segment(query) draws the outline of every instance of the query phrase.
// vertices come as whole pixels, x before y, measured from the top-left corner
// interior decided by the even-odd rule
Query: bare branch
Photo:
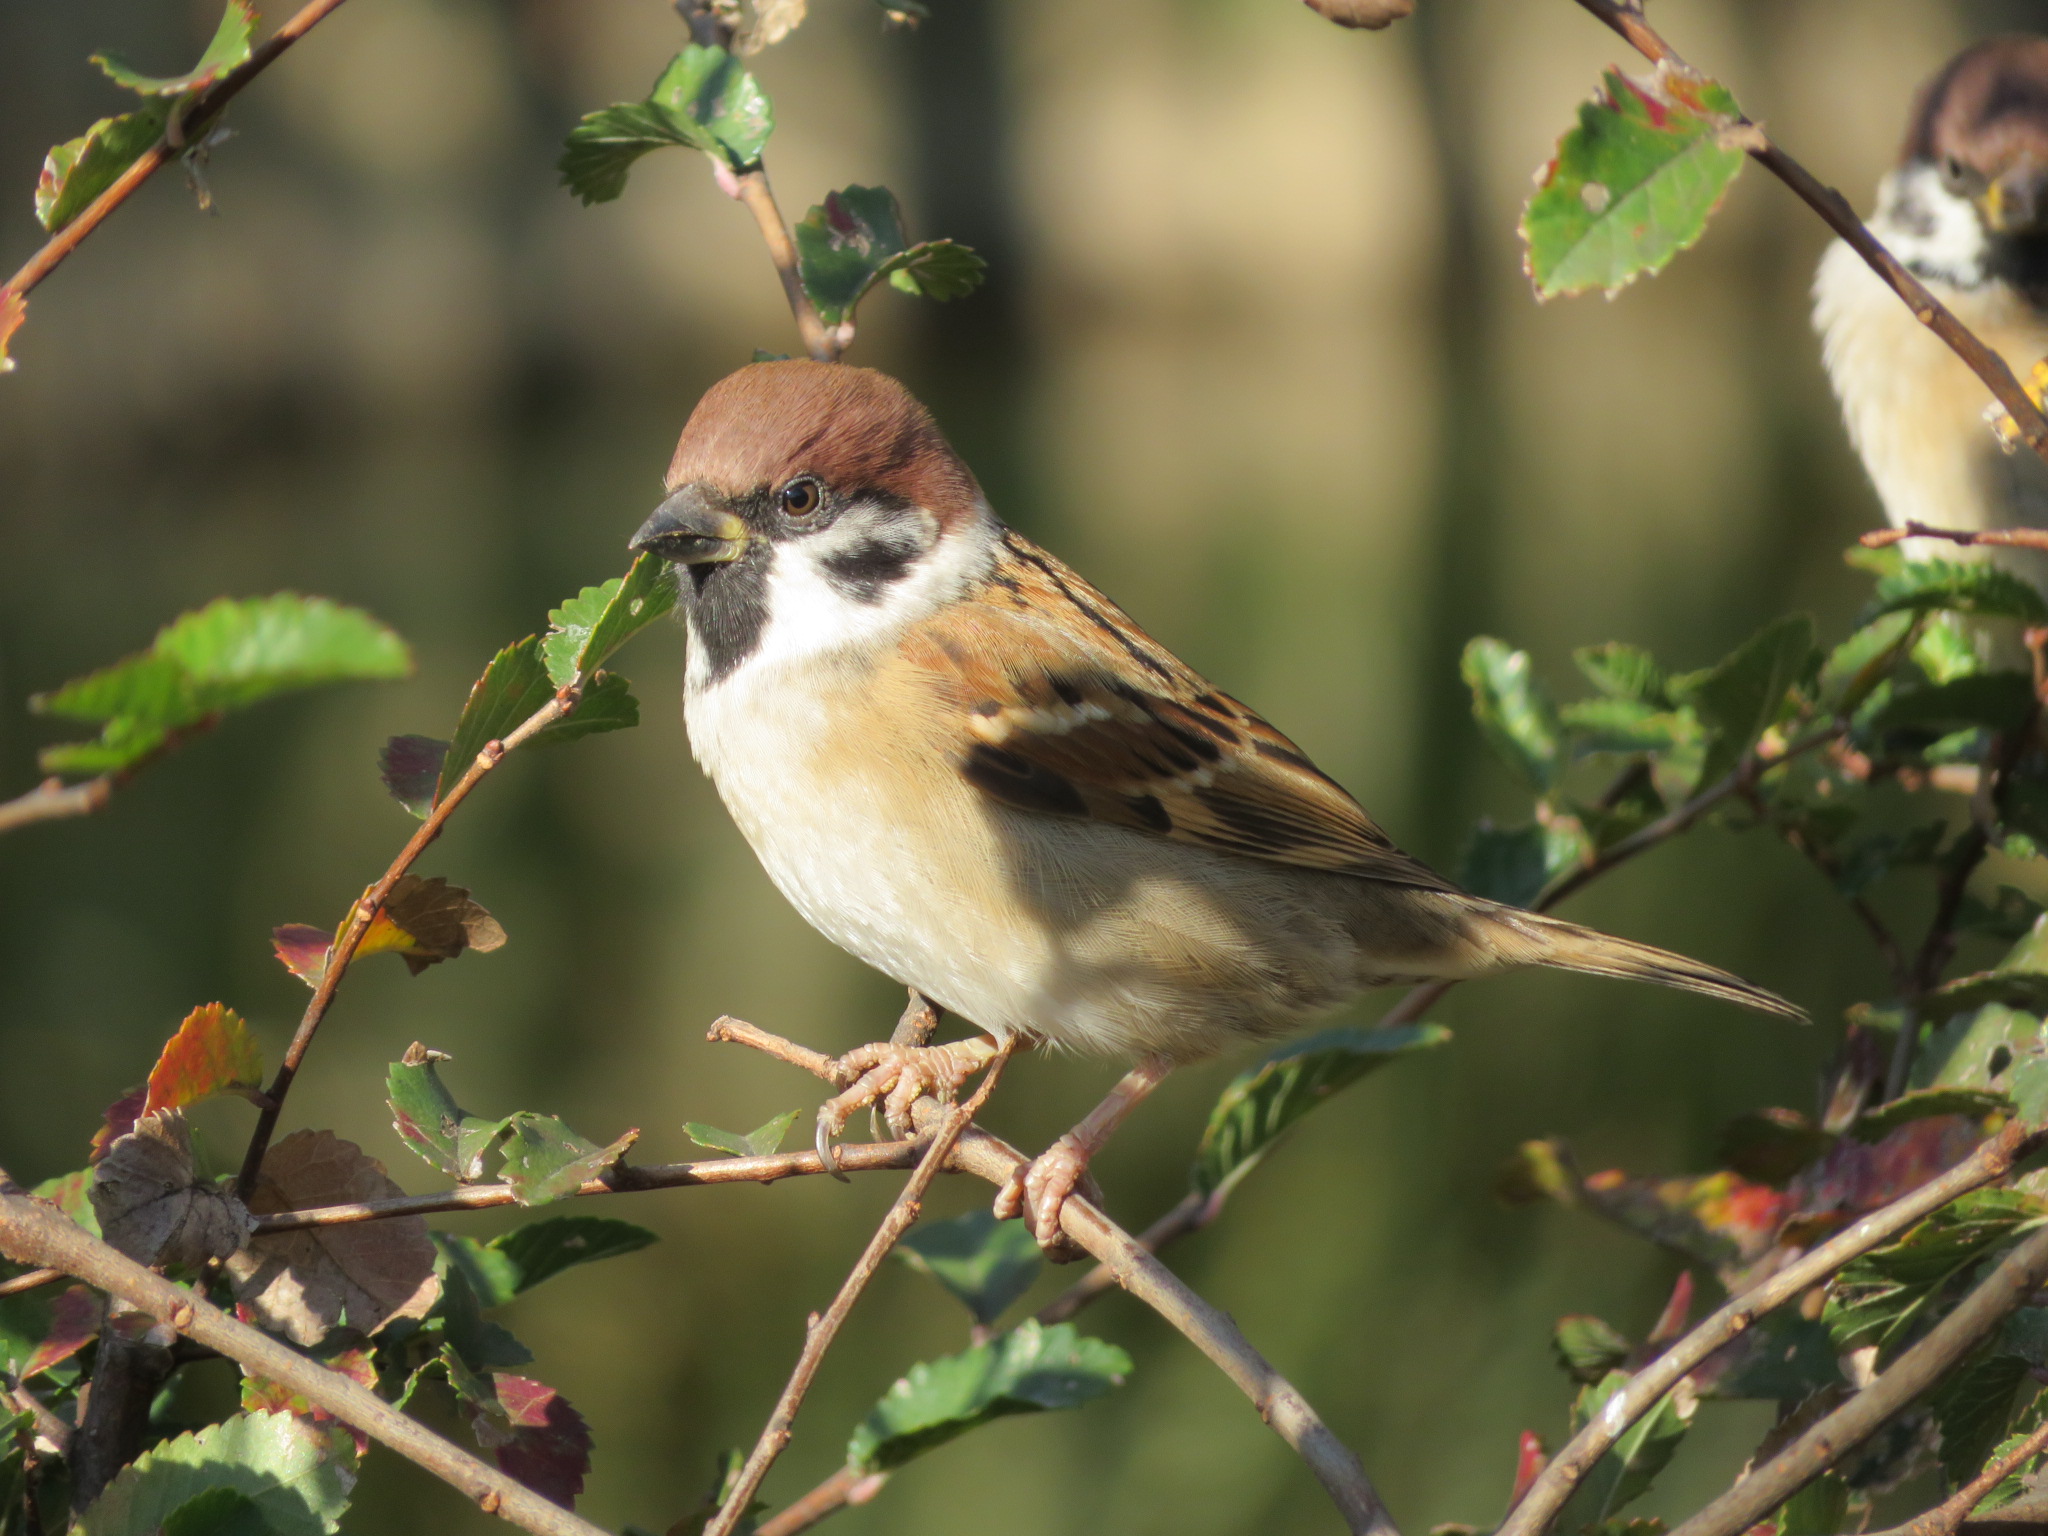
[[[63,1270],[51,1268],[41,1268],[32,1270],[0,1283],[0,1298],[19,1294],[65,1278]]]
[[[1746,152],[1817,213],[1907,305],[1916,319],[1935,334],[1976,374],[2012,418],[2022,440],[2037,453],[2048,459],[2048,420],[2002,358],[1967,327],[1872,235],[1840,192],[1822,183],[1748,118],[1740,118],[1737,125],[1747,137]],[[1692,69],[1646,21],[1638,0],[1576,0],[1578,4],[1617,33],[1646,58],[1692,73]]]
[[[823,1316],[813,1314],[807,1326],[805,1342],[797,1363],[760,1436],[719,1511],[705,1529],[704,1536],[732,1536],[764,1478],[791,1438],[794,1420],[824,1358],[862,1293],[892,1248],[920,1215],[922,1198],[1002,1075],[1021,1037],[1013,1036],[993,1059],[975,1093],[962,1105],[948,1109],[932,1130],[930,1144]]]
[[[60,778],[52,777],[14,799],[0,803],[0,835],[35,822],[94,814],[107,803],[115,786],[111,775],[103,775],[68,786]]]
[[[1940,528],[1909,520],[1903,527],[1868,531],[1859,537],[1859,543],[1866,548],[1882,548],[1913,538],[1927,538],[1945,540],[1964,546],[1994,546],[2048,549],[2048,529],[2024,527],[1975,530]]]
[[[1583,1477],[1631,1425],[1652,1409],[1683,1377],[1766,1315],[1829,1277],[1852,1260],[1882,1244],[1956,1198],[2005,1177],[2019,1160],[2048,1138],[2048,1132],[2027,1129],[2014,1122],[1950,1171],[1856,1223],[1721,1307],[1659,1357],[1642,1367],[1589,1424],[1553,1458],[1500,1528],[1495,1536],[1541,1536]]]
[[[202,1298],[143,1267],[77,1226],[51,1205],[32,1198],[0,1170],[0,1251],[15,1261],[55,1267],[138,1308],[184,1336],[240,1363],[248,1372],[278,1382],[346,1424],[387,1445],[463,1493],[486,1511],[539,1536],[605,1536],[600,1528],[576,1516],[428,1430],[362,1386],[223,1313]]]
[[[842,1466],[810,1491],[759,1523],[755,1536],[798,1536],[844,1508],[855,1507],[869,1502],[887,1482],[889,1473],[866,1473]]]
[[[823,323],[802,283],[796,247],[773,194],[764,168],[759,165],[742,172],[731,172],[721,161],[713,160],[721,184],[753,214],[780,280],[807,354],[817,361],[837,361],[845,343],[842,337]]]
[[[1954,1536],[1977,1507],[1999,1484],[2048,1446],[2048,1425],[2044,1425],[2026,1438],[2013,1452],[1986,1465],[1979,1473],[1941,1505],[1902,1525],[1870,1536]]]

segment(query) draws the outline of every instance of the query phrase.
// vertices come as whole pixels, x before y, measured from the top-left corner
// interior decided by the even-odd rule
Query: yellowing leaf
[[[355,951],[358,958],[386,952],[397,952],[415,976],[432,964],[458,956],[465,948],[493,951],[507,940],[503,929],[485,908],[471,899],[468,889],[449,885],[443,878],[407,875],[398,880]]]
[[[260,1091],[263,1069],[260,1051],[243,1020],[223,1004],[214,1003],[195,1008],[164,1048],[149,1078],[142,1113],[146,1115],[165,1109],[180,1109],[218,1094],[232,1092],[248,1094]]]

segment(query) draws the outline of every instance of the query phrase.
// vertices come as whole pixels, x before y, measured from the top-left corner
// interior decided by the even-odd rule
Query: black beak
[[[628,548],[635,553],[652,553],[679,564],[699,565],[729,562],[742,556],[748,544],[749,531],[744,521],[726,508],[700,485],[692,484],[680,488],[664,500],[633,537]]]

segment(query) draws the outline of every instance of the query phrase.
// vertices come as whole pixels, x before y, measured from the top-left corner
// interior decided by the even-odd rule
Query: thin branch
[[[798,1536],[844,1508],[859,1506],[871,1501],[887,1482],[889,1474],[885,1472],[869,1473],[842,1466],[810,1491],[759,1523],[754,1536]]]
[[[1157,1254],[1160,1249],[1204,1227],[1219,1216],[1227,1200],[1216,1198],[1237,1186],[1231,1184],[1209,1196],[1193,1190],[1134,1239],[1146,1253]],[[1036,1321],[1048,1326],[1068,1320],[1100,1296],[1115,1287],[1117,1281],[1106,1266],[1100,1264],[1034,1314]]]
[[[1953,1169],[1859,1221],[1742,1294],[1731,1299],[1659,1357],[1642,1367],[1590,1423],[1551,1460],[1495,1536],[1540,1536],[1587,1473],[1630,1426],[1652,1409],[1682,1378],[1765,1316],[1956,1198],[2005,1177],[2020,1160],[2048,1138],[2048,1132],[2027,1130],[2015,1121]]]
[[[445,823],[476,785],[512,751],[550,724],[570,713],[580,701],[585,684],[581,677],[556,693],[544,706],[500,740],[488,741],[458,781],[436,802],[427,818],[380,878],[353,907],[348,920],[331,949],[328,962],[268,1090],[237,1179],[237,1194],[246,1202],[253,1191],[261,1165],[296,1073],[365,935],[390,892],[426,848],[438,838]]]
[[[49,1443],[58,1456],[67,1456],[73,1432],[71,1426],[59,1418],[24,1385],[0,1390],[0,1403],[12,1403],[15,1412],[26,1412],[31,1416],[35,1436]]]
[[[0,1283],[0,1298],[23,1293],[65,1278],[65,1272],[54,1268],[41,1268],[29,1271]]]
[[[2005,361],[1948,309],[1872,235],[1840,192],[1826,185],[1769,138],[1760,126],[1743,116],[1736,123],[1745,138],[1744,150],[1819,215],[1906,304],[1916,319],[1947,345],[1980,379],[2012,418],[2022,441],[2048,460],[2048,422]],[[1625,39],[1650,61],[1696,74],[1647,21],[1637,0],[1577,0],[1578,4]]]
[[[824,1358],[864,1290],[899,1239],[920,1216],[922,1199],[1003,1073],[1021,1037],[1012,1036],[990,1064],[976,1092],[962,1105],[949,1109],[931,1133],[930,1145],[823,1315],[813,1314],[807,1325],[804,1345],[797,1363],[760,1436],[716,1516],[708,1523],[703,1536],[732,1536],[769,1470],[791,1439],[794,1420]]]
[[[1945,540],[1964,546],[1974,545],[2048,549],[2048,529],[2023,527],[1976,530],[1938,528],[1915,521],[1909,521],[1902,527],[1868,531],[1859,537],[1859,543],[1866,548],[1883,548],[1914,537]]]
[[[2001,1483],[2048,1446],[2048,1425],[2043,1425],[2026,1438],[2013,1452],[1986,1465],[1978,1474],[1941,1505],[1901,1525],[1870,1536],[1954,1536],[1981,1502]]]
[[[154,173],[179,156],[246,85],[341,4],[343,0],[312,0],[252,51],[250,57],[194,96],[186,110],[173,120],[179,142],[174,144],[169,133],[129,165],[122,174],[25,263],[0,289],[0,312],[8,309],[10,300],[21,300],[71,254],[84,239]]]
[[[1677,1527],[1671,1536],[1736,1536],[1807,1485],[1931,1387],[2048,1279],[2048,1229],[2041,1229],[2012,1249],[1971,1293],[1879,1377],[1840,1408],[1820,1420],[1789,1447],[1739,1481],[1726,1493]]]
[[[1086,1200],[1073,1195],[1062,1206],[1062,1226],[1069,1238],[1107,1267],[1114,1282],[1149,1307],[1192,1342],[1249,1398],[1264,1421],[1305,1461],[1343,1515],[1353,1536],[1400,1536],[1359,1461],[1300,1394],[1247,1340],[1228,1316],[1202,1299],[1134,1239]],[[966,1131],[948,1164],[1001,1188],[1030,1160],[1010,1145],[977,1127]],[[750,1045],[836,1084],[839,1080],[834,1060],[729,1017],[714,1024],[711,1038]],[[924,1098],[912,1108],[920,1131],[929,1129],[942,1107]]]
[[[721,185],[752,213],[775,266],[806,352],[816,361],[837,362],[845,342],[823,322],[802,283],[797,250],[768,181],[764,167],[757,165],[743,172],[731,172],[720,159],[713,158]]]
[[[392,1448],[475,1501],[480,1508],[539,1536],[605,1536],[600,1528],[574,1515],[427,1429],[366,1388],[216,1309],[202,1298],[148,1270],[74,1224],[53,1206],[30,1196],[0,1171],[0,1251],[15,1261],[55,1267],[134,1306],[188,1338],[240,1363],[248,1373],[278,1382],[346,1424]]]
[[[11,832],[22,826],[42,821],[89,815],[98,812],[110,799],[115,786],[111,775],[102,775],[79,783],[66,785],[61,778],[52,777],[16,798],[0,803],[0,834]]]

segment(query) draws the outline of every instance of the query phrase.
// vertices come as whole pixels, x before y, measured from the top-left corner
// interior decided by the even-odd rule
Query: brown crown
[[[2011,35],[1993,38],[1964,50],[1924,87],[1916,105],[1901,159],[1941,162],[1952,157],[1992,181],[2027,157],[2048,170],[2048,36]]]
[[[807,473],[839,492],[879,491],[899,496],[948,520],[970,515],[981,499],[978,485],[923,406],[895,379],[870,369],[804,360],[755,363],[725,377],[704,394],[685,426],[666,478],[670,490],[695,481],[735,496],[780,484]]]

